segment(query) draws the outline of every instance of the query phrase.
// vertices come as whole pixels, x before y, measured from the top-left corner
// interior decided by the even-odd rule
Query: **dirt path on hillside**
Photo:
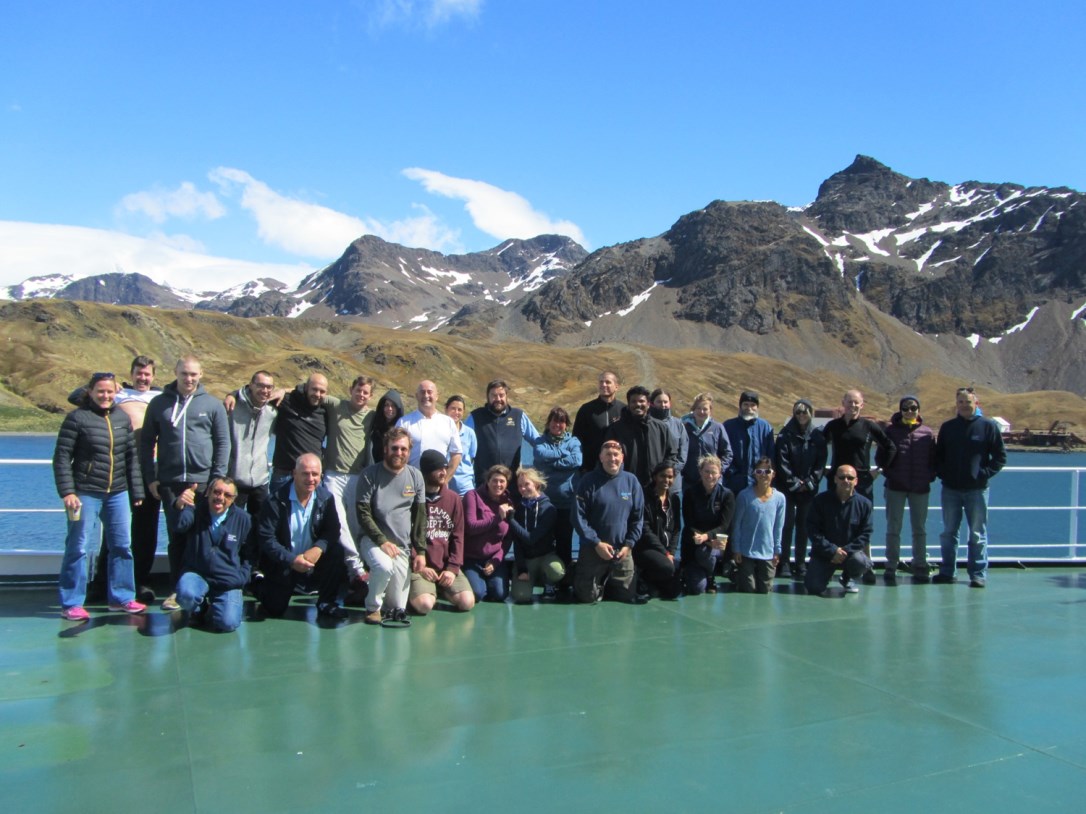
[[[643,385],[651,390],[657,386],[658,382],[655,362],[651,356],[641,348],[621,343],[603,343],[602,347],[608,347],[633,356],[636,361],[636,373],[623,375],[621,398],[625,388],[637,384]]]

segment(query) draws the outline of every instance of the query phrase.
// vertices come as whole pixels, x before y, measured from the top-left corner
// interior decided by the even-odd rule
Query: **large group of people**
[[[999,428],[981,414],[971,388],[957,390],[954,416],[935,431],[923,422],[917,397],[904,396],[886,426],[862,414],[863,394],[848,390],[836,417],[817,428],[812,401],[799,398],[779,435],[761,415],[759,393],[743,390],[735,417],[713,419],[714,395],[698,392],[685,416],[674,415],[670,392],[635,384],[620,403],[618,375],[601,372],[596,396],[571,414],[555,405],[540,432],[525,411],[509,404],[510,388],[502,379],[487,383],[484,403],[470,412],[462,394],[441,401],[436,383],[423,379],[415,391],[416,410],[405,413],[402,394],[390,389],[370,408],[376,381],[359,375],[343,399],[330,395],[327,378],[318,372],[289,390],[278,388],[266,369],[221,400],[203,389],[201,362],[191,355],[176,361],[174,381],[157,391],[154,360],[138,355],[122,388],[113,373],[96,373],[69,399],[78,405],[60,429],[53,461],[57,489],[68,513],[68,532],[59,583],[63,618],[86,621],[88,532],[95,517],[103,526],[98,589],[112,611],[140,613],[156,598],[148,582],[157,543],[159,505],[165,508],[171,590],[161,609],[186,614],[189,623],[227,632],[241,625],[244,593],[251,593],[264,616],[282,616],[296,594],[314,595],[317,615],[335,621],[350,617],[345,605],[364,605],[364,623],[402,628],[443,601],[453,611],[468,612],[479,602],[531,603],[541,596],[593,604],[606,599],[633,603],[718,592],[722,584],[744,593],[769,593],[774,579],[794,579],[812,595],[827,596],[835,574],[845,595],[877,582],[871,550],[875,477],[883,475],[886,517],[885,585],[896,586],[899,571],[908,571],[914,583],[955,583],[962,521],[968,526],[967,571],[970,586],[983,589],[987,579],[987,484],[1007,460]],[[931,577],[924,534],[931,484],[942,480],[941,564]],[[911,521],[912,562],[901,560],[901,533],[906,505]]]

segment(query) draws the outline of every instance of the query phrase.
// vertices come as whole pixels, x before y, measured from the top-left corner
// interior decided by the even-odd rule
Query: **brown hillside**
[[[715,394],[718,419],[734,415],[737,395],[745,387],[762,393],[762,415],[778,427],[787,419],[792,402],[800,396],[811,398],[817,406],[836,406],[844,389],[865,384],[840,375],[837,364],[798,366],[752,354],[666,349],[619,343],[582,348],[565,348],[515,341],[498,342],[443,335],[405,332],[359,324],[275,318],[241,319],[217,313],[56,301],[34,301],[0,306],[1,335],[6,351],[0,359],[0,430],[55,428],[66,410],[66,394],[98,369],[126,373],[132,356],[146,352],[159,362],[158,385],[172,380],[171,365],[178,356],[193,352],[203,360],[207,390],[219,396],[247,381],[254,369],[268,368],[282,384],[298,382],[315,370],[327,374],[333,394],[344,393],[352,377],[363,373],[377,378],[379,392],[392,387],[411,394],[420,378],[434,378],[443,396],[463,392],[472,407],[481,403],[487,380],[500,377],[509,381],[515,402],[540,425],[550,407],[559,404],[571,410],[595,394],[595,378],[600,369],[614,369],[626,385],[668,386],[675,402],[685,410],[694,394],[705,389]],[[1054,392],[1007,395],[979,387],[986,414],[1004,416],[1016,426],[1046,427],[1057,418],[1086,429],[1086,400],[1070,393]],[[951,414],[955,386],[970,383],[920,368],[892,394],[867,391],[867,413],[887,418],[903,392],[917,393],[932,424]]]

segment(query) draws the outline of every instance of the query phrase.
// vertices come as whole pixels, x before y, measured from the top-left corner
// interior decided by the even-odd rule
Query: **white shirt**
[[[417,410],[404,416],[397,422],[397,426],[407,430],[412,440],[412,445],[409,464],[418,467],[422,452],[429,450],[435,450],[443,454],[448,460],[453,455],[462,453],[459,430],[453,418],[438,412],[428,418]]]

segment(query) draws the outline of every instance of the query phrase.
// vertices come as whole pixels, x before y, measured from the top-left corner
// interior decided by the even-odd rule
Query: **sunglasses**
[[[919,408],[918,405],[909,405],[901,408],[901,412],[918,412]]]
[[[753,470],[755,475],[760,476],[764,476],[772,474],[773,470],[764,468],[757,468]]]
[[[846,481],[853,481],[857,480],[857,476],[843,475],[837,475],[835,480]]]
[[[92,374],[90,381],[92,385],[103,380],[115,380],[115,374],[111,372],[96,372]]]
[[[793,414],[798,416],[799,415],[804,415],[809,414],[809,410],[804,408],[800,408],[795,410]]]

